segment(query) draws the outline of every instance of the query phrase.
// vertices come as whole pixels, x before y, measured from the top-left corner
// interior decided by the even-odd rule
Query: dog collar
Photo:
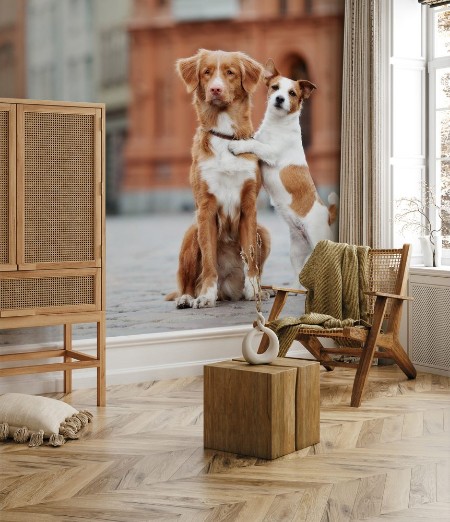
[[[224,139],[230,140],[230,141],[239,139],[234,135],[229,135],[221,133],[212,129],[208,130],[210,131],[205,131],[217,137]],[[254,138],[253,135],[248,138],[245,139],[252,139]]]
[[[230,135],[224,134],[220,132],[210,129],[208,132],[213,135],[220,138],[230,140],[230,141],[233,140],[237,139],[235,135]]]

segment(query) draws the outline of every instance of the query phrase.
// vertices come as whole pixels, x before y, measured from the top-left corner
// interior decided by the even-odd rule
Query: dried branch
[[[442,226],[439,228],[434,228],[429,217],[429,211],[434,208],[439,218],[439,220],[442,224],[443,212],[441,206],[437,205],[434,194],[427,184],[423,183],[422,188],[423,198],[419,199],[415,197],[408,198],[404,197],[396,201],[397,208],[404,208],[404,210],[396,213],[395,220],[402,225],[400,230],[402,234],[408,230],[414,231],[430,237],[430,242],[434,247],[437,233],[442,230]]]

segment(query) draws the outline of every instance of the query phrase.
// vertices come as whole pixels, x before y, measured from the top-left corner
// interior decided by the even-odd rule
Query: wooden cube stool
[[[241,360],[225,361],[204,366],[204,447],[266,459],[274,459],[319,442],[320,438],[320,403],[319,362],[285,358],[277,358],[271,365],[251,365]]]

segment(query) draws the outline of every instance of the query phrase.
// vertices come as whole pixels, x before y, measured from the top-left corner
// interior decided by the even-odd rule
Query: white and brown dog
[[[253,286],[270,250],[270,235],[256,220],[256,199],[261,186],[261,175],[257,158],[253,155],[236,156],[228,150],[229,140],[250,138],[253,131],[250,116],[250,97],[261,78],[263,67],[243,53],[237,52],[211,51],[201,49],[195,56],[177,61],[177,70],[193,99],[199,123],[193,142],[190,179],[196,206],[196,222],[185,233],[179,256],[178,283],[179,291],[165,298],[175,299],[178,308],[199,308],[215,306],[216,300],[254,299]],[[247,270],[241,257],[241,251],[245,253],[249,261]],[[261,246],[257,247],[257,233],[261,239]]]
[[[234,141],[229,144],[229,149],[235,154],[254,153],[264,162],[262,166],[263,183],[276,209],[289,225],[291,246],[290,251],[291,264],[297,277],[310,253],[319,240],[334,238],[330,225],[336,220],[338,198],[335,193],[330,194],[328,208],[320,199],[308,168],[302,144],[301,128],[299,122],[303,100],[308,98],[316,86],[307,80],[295,81],[281,76],[275,67],[273,61],[269,60],[265,67],[264,78],[268,88],[267,108],[261,125],[253,139]]]

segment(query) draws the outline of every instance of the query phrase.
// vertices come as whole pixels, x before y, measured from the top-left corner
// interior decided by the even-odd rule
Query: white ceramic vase
[[[442,263],[442,236],[439,234],[437,234],[434,239],[434,266],[436,267],[440,267]]]
[[[429,267],[433,267],[433,252],[432,245],[430,241],[430,235],[426,236],[419,237],[419,241],[421,246],[422,253],[424,266]]]

